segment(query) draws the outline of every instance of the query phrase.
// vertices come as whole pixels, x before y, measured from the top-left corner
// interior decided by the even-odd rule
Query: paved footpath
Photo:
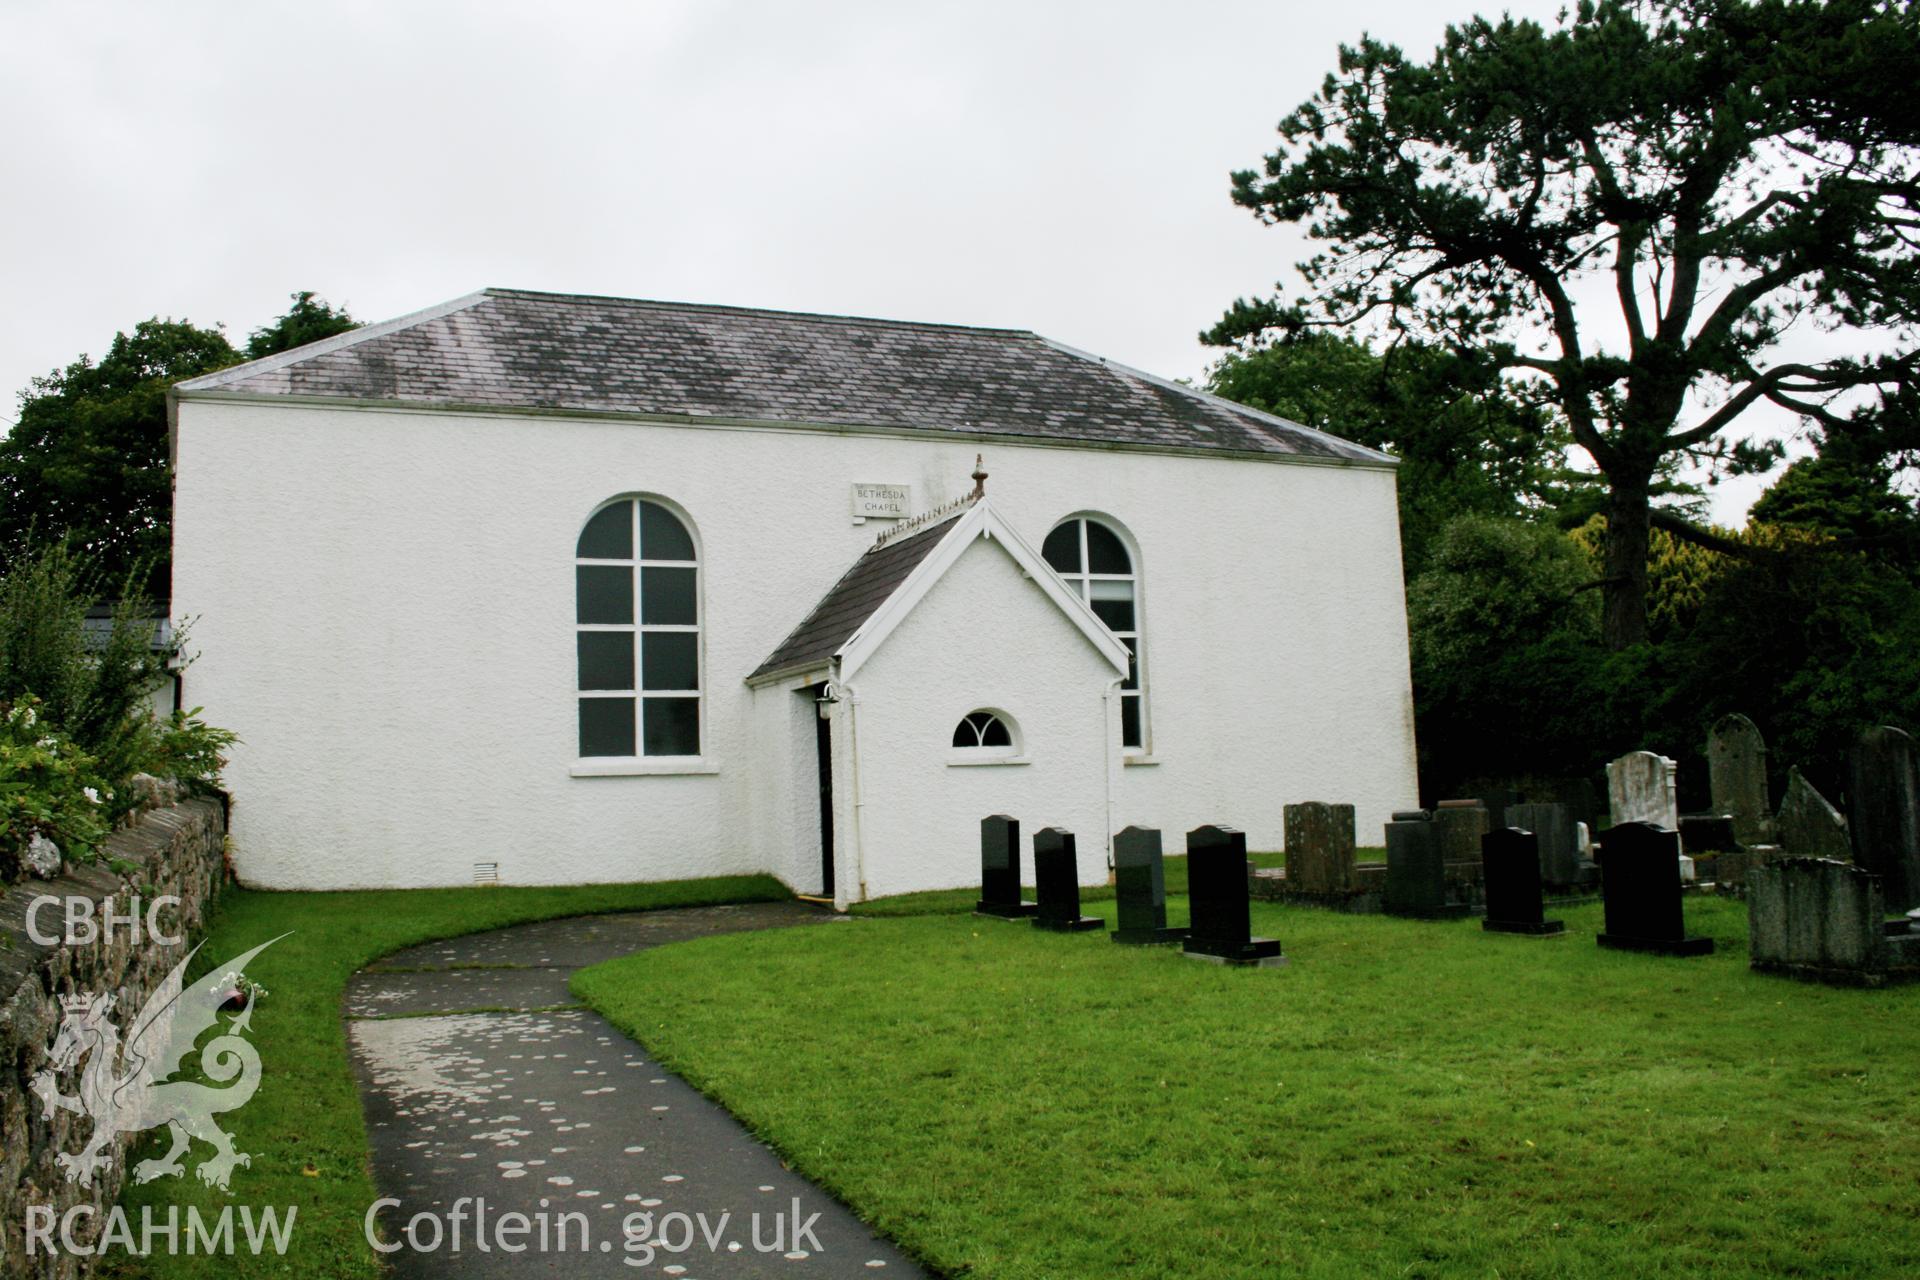
[[[679,1280],[740,1277],[921,1277],[926,1273],[818,1188],[789,1170],[725,1111],[649,1058],[642,1048],[569,995],[572,970],[655,945],[727,932],[826,923],[832,915],[796,902],[619,914],[542,922],[432,943],[395,953],[356,975],[347,989],[346,1012],[380,1195],[401,1202],[381,1212],[385,1239],[403,1246],[387,1258],[397,1277],[672,1276]]]

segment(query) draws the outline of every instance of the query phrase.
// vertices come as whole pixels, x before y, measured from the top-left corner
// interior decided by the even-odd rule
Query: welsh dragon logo
[[[215,1084],[170,1079],[195,1052],[200,1035],[220,1023],[221,1008],[233,999],[246,966],[278,937],[248,951],[188,987],[183,976],[198,947],[184,957],[142,1007],[124,1043],[110,1016],[117,1000],[114,994],[63,996],[64,1018],[49,1057],[53,1068],[36,1073],[31,1086],[51,1119],[59,1110],[92,1117],[95,1126],[83,1151],[56,1156],[68,1180],[90,1188],[94,1174],[113,1162],[116,1135],[168,1126],[172,1145],[163,1157],[141,1161],[132,1172],[137,1183],[184,1173],[183,1159],[195,1138],[216,1148],[195,1170],[201,1181],[226,1191],[233,1168],[251,1160],[215,1122],[215,1115],[236,1110],[252,1098],[262,1073],[258,1052],[247,1039],[254,1003],[240,986],[244,1005],[199,1052],[202,1073]],[[56,1078],[84,1060],[76,1095],[61,1094]]]

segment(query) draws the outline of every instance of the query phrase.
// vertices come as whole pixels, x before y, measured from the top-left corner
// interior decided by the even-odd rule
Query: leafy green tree
[[[1431,799],[1455,793],[1454,788],[1479,777],[1556,778],[1586,775],[1608,756],[1608,746],[1637,725],[1644,651],[1620,657],[1608,654],[1599,641],[1599,602],[1590,587],[1596,570],[1579,542],[1547,524],[1470,514],[1445,524],[1434,543],[1429,566],[1408,583],[1408,610],[1422,790]]]
[[[1565,441],[1550,411],[1510,391],[1469,358],[1419,343],[1401,342],[1380,355],[1355,338],[1312,330],[1287,340],[1228,353],[1209,371],[1208,388],[1215,394],[1400,456],[1398,487],[1404,564],[1410,578],[1426,566],[1430,544],[1447,521],[1462,514],[1517,515],[1566,502],[1572,477],[1563,464]]]
[[[144,576],[132,586],[154,599],[167,599],[171,496],[166,391],[173,382],[232,365],[239,356],[219,331],[156,317],[116,336],[98,365],[85,356],[35,382],[22,396],[17,425],[0,446],[0,543],[11,560],[32,546],[65,541],[106,580],[119,584],[137,566],[145,566]]]
[[[1631,648],[1646,637],[1648,532],[1655,522],[1689,537],[1691,526],[1651,505],[1657,478],[1679,456],[1736,472],[1772,465],[1779,443],[1738,439],[1731,429],[1764,400],[1840,430],[1856,400],[1912,386],[1917,361],[1905,323],[1920,315],[1920,119],[1912,87],[1920,80],[1920,46],[1912,0],[1584,0],[1551,32],[1528,20],[1475,18],[1452,29],[1426,64],[1371,38],[1341,50],[1338,71],[1279,125],[1282,143],[1262,171],[1234,174],[1234,199],[1268,222],[1304,223],[1327,249],[1301,266],[1309,291],[1299,300],[1238,301],[1208,337],[1221,344],[1314,327],[1382,327],[1484,355],[1549,396],[1608,485],[1603,624],[1610,648]],[[1854,352],[1894,347],[1892,354],[1794,360],[1782,350],[1790,328],[1817,324],[1855,335]]]
[[[291,295],[292,305],[287,313],[250,335],[245,354],[248,359],[257,359],[356,329],[358,325],[343,308],[335,308],[309,291],[299,291]]]
[[[83,557],[99,582],[122,585],[159,603],[169,599],[171,487],[166,391],[175,382],[218,370],[243,359],[218,328],[204,329],[183,321],[153,318],[117,335],[97,365],[87,355],[37,380],[22,394],[17,425],[0,446],[0,551],[10,560],[42,545],[65,544]],[[256,358],[350,329],[355,323],[344,313],[305,291],[293,294],[289,312],[250,335],[246,356]]]

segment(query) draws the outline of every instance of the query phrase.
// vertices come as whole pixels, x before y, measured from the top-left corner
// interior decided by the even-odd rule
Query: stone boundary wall
[[[55,880],[28,879],[0,894],[0,1151],[0,1276],[66,1280],[85,1274],[87,1260],[63,1254],[25,1256],[25,1217],[29,1205],[51,1205],[56,1216],[83,1202],[103,1211],[117,1201],[133,1136],[123,1135],[114,1161],[85,1189],[69,1181],[54,1159],[58,1153],[79,1151],[92,1131],[92,1118],[60,1111],[50,1120],[30,1087],[34,1074],[48,1068],[48,1052],[62,1024],[61,995],[112,992],[118,996],[112,1018],[123,1027],[191,946],[224,880],[225,805],[220,799],[196,798],[146,813],[102,842],[97,863],[70,866]],[[28,936],[27,913],[36,897],[91,898],[98,922],[101,904],[111,898],[122,915],[140,898],[142,916],[155,897],[177,895],[181,906],[162,909],[157,919],[164,932],[185,939],[179,944],[134,943],[129,928],[87,943],[42,945]],[[59,907],[42,908],[37,923],[42,936],[62,934],[65,920]],[[73,1234],[91,1244],[106,1226],[98,1213]],[[64,1091],[76,1088],[72,1072],[61,1080]],[[124,876],[109,869],[114,862],[131,865]]]

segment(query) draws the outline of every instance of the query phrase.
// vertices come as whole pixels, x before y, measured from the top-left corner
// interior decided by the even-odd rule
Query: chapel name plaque
[[[856,518],[905,519],[910,515],[911,486],[901,485],[856,482],[852,486],[851,512]]]

